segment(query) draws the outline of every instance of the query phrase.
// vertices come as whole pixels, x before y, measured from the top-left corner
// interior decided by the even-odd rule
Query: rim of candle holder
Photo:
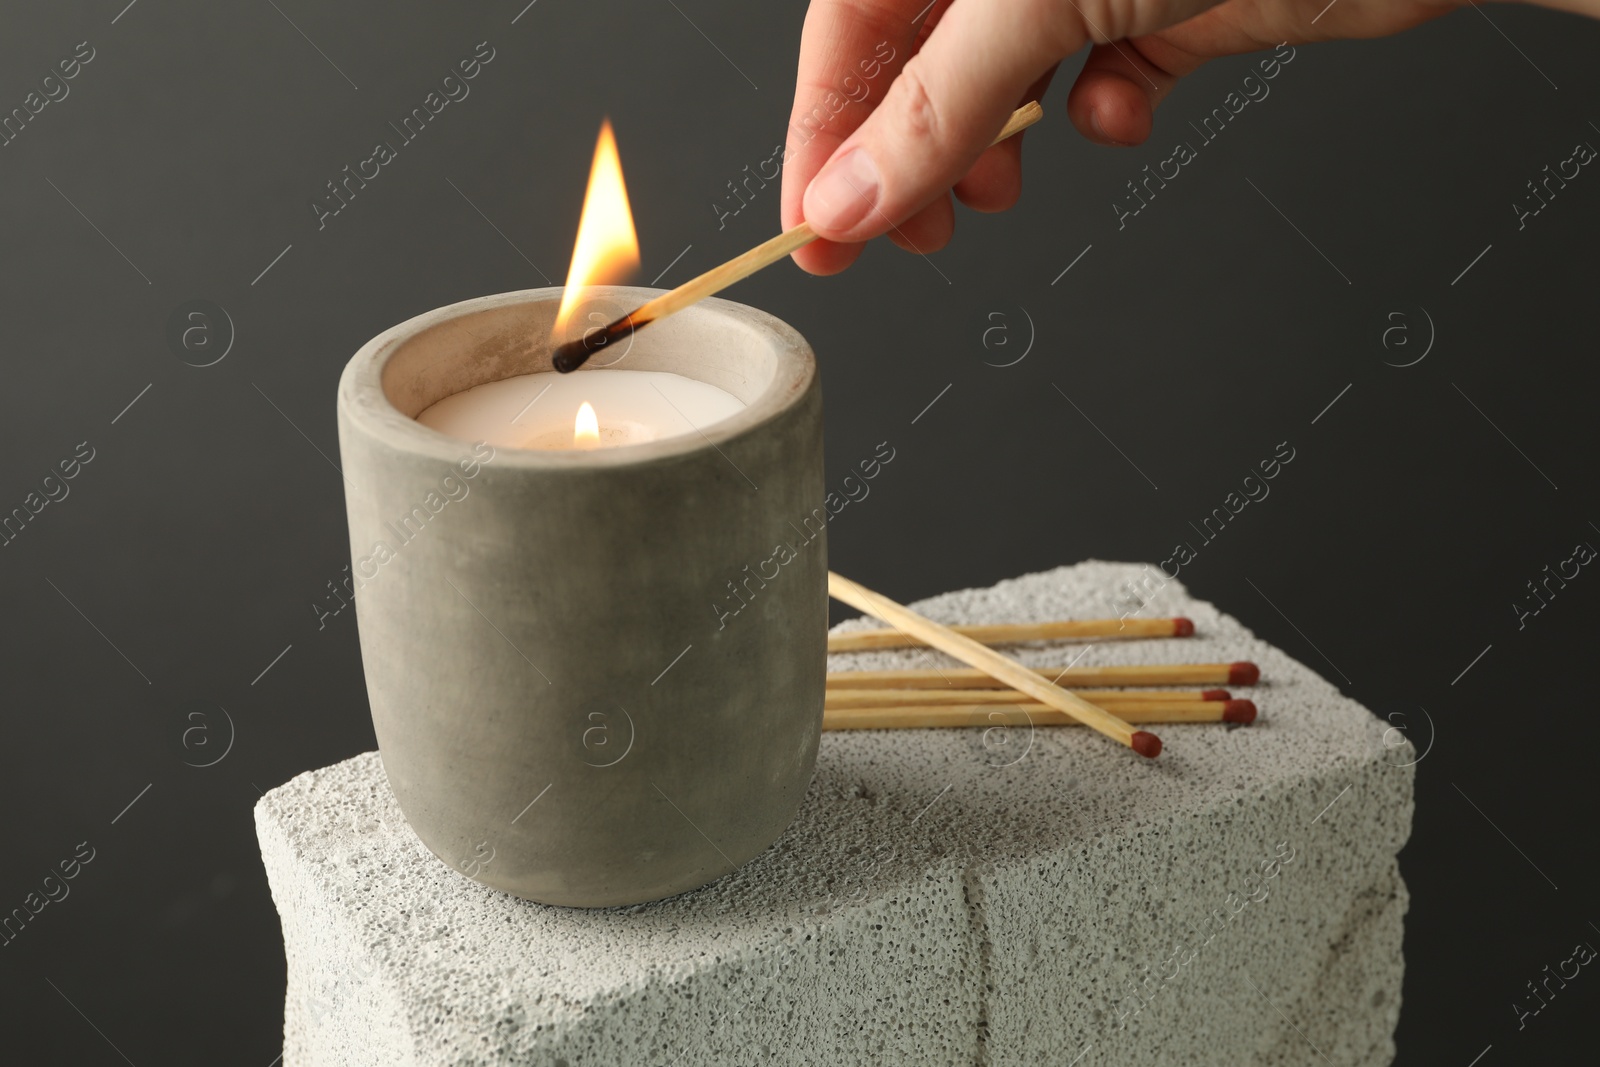
[[[474,443],[437,431],[416,421],[415,414],[453,392],[519,375],[553,371],[549,360],[556,350],[547,328],[564,291],[563,287],[544,287],[477,297],[436,308],[390,327],[364,344],[344,367],[338,393],[348,416],[366,432],[395,448],[452,462]],[[642,329],[632,342],[648,356],[685,332],[717,326],[766,344],[772,359],[772,376],[748,396],[741,396],[745,409],[703,428],[660,439],[591,450],[546,450],[496,445],[495,466],[551,470],[611,468],[649,463],[717,447],[760,426],[799,404],[818,371],[811,346],[795,328],[767,312],[726,299],[710,298]],[[396,356],[404,355],[413,343],[445,349],[447,354],[429,362],[422,353],[415,354],[421,372],[442,375],[453,354],[474,353],[483,364],[481,377],[422,393],[427,398],[409,415],[390,395],[405,390],[385,378]],[[585,302],[604,301],[626,311],[666,291],[632,286],[585,286]],[[620,367],[624,369],[669,371],[738,394],[721,381],[704,378],[688,365]],[[542,328],[514,328],[517,310],[541,312],[548,307],[550,315]],[[572,374],[602,373],[610,367],[576,370]]]

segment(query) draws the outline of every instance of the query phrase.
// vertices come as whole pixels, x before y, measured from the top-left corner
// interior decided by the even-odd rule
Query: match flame
[[[607,118],[602,124],[595,150],[579,227],[565,289],[556,318],[556,333],[564,334],[569,316],[581,297],[584,286],[622,282],[639,266],[640,258],[639,247],[622,173],[616,142],[610,122]]]
[[[581,405],[575,417],[573,444],[575,449],[587,449],[597,447],[600,440],[598,420],[595,410],[589,402],[585,401]]]

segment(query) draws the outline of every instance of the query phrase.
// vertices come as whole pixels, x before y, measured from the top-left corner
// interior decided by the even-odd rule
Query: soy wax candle
[[[522,375],[483,384],[442,399],[419,414],[416,419],[425,426],[466,441],[481,440],[498,447],[556,450],[581,450],[635,444],[701,432],[745,408],[743,401],[713,385],[670,372],[597,368],[570,374],[547,372]]]
[[[558,343],[643,305],[660,291],[599,284],[631,273],[640,254],[609,122],[598,139],[567,286],[476,298],[418,316],[375,337],[350,360],[340,381],[338,410],[352,559],[378,558],[382,567],[355,602],[371,714],[387,779],[410,826],[431,852],[464,876],[540,903],[604,907],[656,900],[715,880],[765,850],[794,818],[813,773],[822,726],[827,618],[825,535],[766,579],[750,572],[823,504],[821,394],[813,352],[794,328],[754,308],[709,298],[608,344],[602,365],[559,376],[552,363]],[[752,609],[734,616],[719,603],[742,587]]]
[[[579,370],[546,388],[562,290],[550,288],[482,297],[426,313],[375,337],[352,358],[339,384],[338,417],[352,559],[366,558],[382,543],[382,567],[362,587],[355,606],[372,720],[389,786],[421,843],[461,875],[531,900],[570,906],[630,905],[683,892],[726,874],[765,850],[794,818],[812,776],[823,722],[827,619],[825,530],[778,570],[760,568],[824,503],[821,387],[811,348],[794,328],[756,309],[713,297],[637,331],[620,367]],[[597,286],[585,295],[617,315],[658,295],[657,290]],[[575,418],[587,400],[602,444],[572,449]],[[464,404],[463,421],[448,427],[429,416]],[[748,603],[736,616],[723,605],[736,594]],[[607,425],[626,437],[604,445]],[[520,434],[556,434],[545,444]]]

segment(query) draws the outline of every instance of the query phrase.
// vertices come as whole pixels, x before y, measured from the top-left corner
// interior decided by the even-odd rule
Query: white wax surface
[[[577,411],[585,400],[595,408],[601,433],[597,448],[636,443],[696,433],[746,408],[742,401],[716,386],[668,372],[607,369],[560,374],[555,372],[527,374],[480,385],[438,401],[417,416],[417,422],[464,441],[485,441],[498,447],[568,450],[574,449],[573,432]]]

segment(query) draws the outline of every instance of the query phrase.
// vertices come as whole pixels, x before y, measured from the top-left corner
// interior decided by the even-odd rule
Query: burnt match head
[[[552,356],[551,363],[553,368],[560,373],[569,373],[579,368],[588,358],[590,354],[581,338],[567,342],[558,347]]]
[[[559,346],[552,355],[551,364],[556,371],[564,374],[577,370],[594,354],[631,335],[635,328],[630,316],[625,316],[600,329],[586,331],[583,335]]]

